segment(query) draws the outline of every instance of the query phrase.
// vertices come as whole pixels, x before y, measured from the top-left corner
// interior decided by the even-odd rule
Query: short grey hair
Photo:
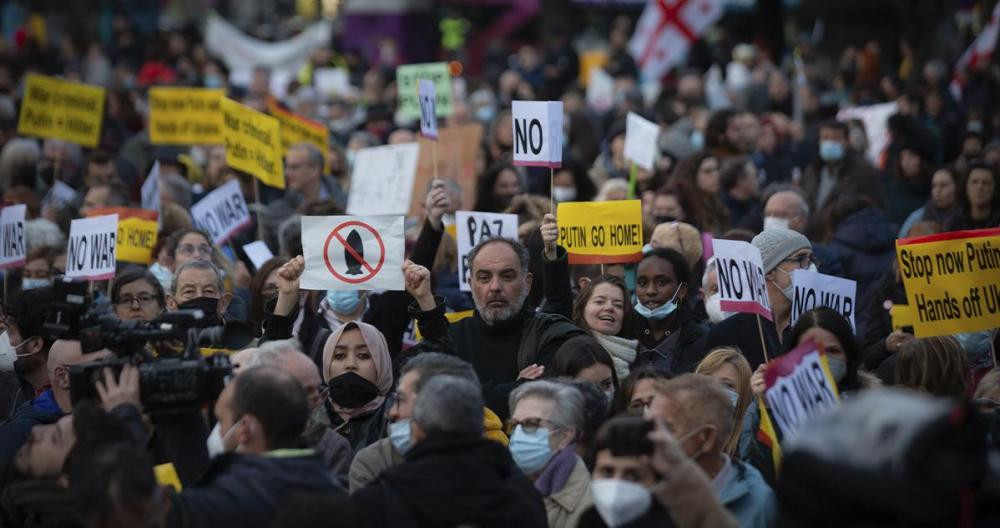
[[[449,435],[447,436],[462,435],[480,437],[483,433],[484,404],[480,387],[468,379],[450,375],[435,376],[426,383],[415,403],[412,415],[412,419],[427,436]]]
[[[305,142],[301,142],[291,146],[289,150],[302,150],[306,152],[310,163],[321,170],[321,173],[324,163],[324,155],[316,146]]]
[[[765,205],[774,195],[780,192],[789,192],[795,195],[799,201],[802,214],[807,218],[810,216],[810,208],[807,200],[801,189],[790,184],[784,183],[776,183],[770,185],[764,189],[763,195],[763,199],[761,203]]]
[[[555,403],[552,415],[548,420],[560,428],[573,428],[578,432],[582,430],[584,419],[583,407],[584,407],[583,395],[575,387],[548,380],[537,380],[522,385],[513,390],[509,397],[509,408],[512,414],[521,400],[531,397],[545,399]]]
[[[706,261],[705,270],[702,277],[702,289],[707,290],[708,286],[709,276],[710,272],[717,270],[717,261],[714,255]]]
[[[401,367],[400,378],[410,372],[416,373],[418,378],[415,384],[415,392],[419,394],[424,385],[434,377],[442,375],[453,376],[468,380],[478,386],[480,383],[479,379],[470,363],[451,355],[433,352],[427,352],[412,357]]]
[[[186,262],[177,268],[174,273],[171,283],[171,294],[176,294],[177,289],[178,279],[185,270],[191,269],[212,271],[215,275],[217,279],[217,285],[221,295],[224,290],[224,280],[221,272],[215,265],[210,262],[201,260],[194,259]]]
[[[38,218],[24,221],[24,236],[26,243],[26,249],[29,251],[37,247],[49,247],[64,250],[66,246],[66,237],[58,225],[45,218]]]
[[[474,271],[473,265],[478,254],[485,247],[491,244],[500,243],[506,244],[517,256],[521,267],[521,274],[523,275],[529,271],[530,258],[529,253],[526,247],[518,241],[498,236],[492,236],[481,241],[472,248],[468,254],[468,259],[470,271]]]
[[[192,204],[192,191],[191,186],[187,179],[175,172],[167,172],[160,175],[160,184],[172,197],[173,201],[185,209],[190,209]]]
[[[248,368],[263,365],[268,365],[283,368],[285,355],[292,353],[303,353],[303,347],[301,343],[297,338],[294,337],[289,339],[270,341],[261,344],[255,352],[251,354],[241,368]]]

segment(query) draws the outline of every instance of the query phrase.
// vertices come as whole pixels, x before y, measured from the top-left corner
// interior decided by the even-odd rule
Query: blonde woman
[[[739,457],[739,444],[742,428],[737,425],[742,424],[747,409],[753,400],[750,380],[752,373],[748,362],[736,347],[716,347],[697,366],[695,373],[706,375],[722,383],[733,404],[734,427],[724,447],[727,454],[735,457]]]

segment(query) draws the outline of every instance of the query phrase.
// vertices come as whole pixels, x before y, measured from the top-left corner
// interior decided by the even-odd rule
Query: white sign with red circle
[[[319,217],[303,216],[302,221],[302,239],[305,269],[300,281],[300,288],[310,290],[404,290],[404,280],[401,269],[404,257],[404,216],[335,216]]]

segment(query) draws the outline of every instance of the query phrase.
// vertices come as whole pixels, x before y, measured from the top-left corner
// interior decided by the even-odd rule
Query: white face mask
[[[15,368],[14,364],[19,357],[25,357],[35,353],[21,354],[17,354],[17,349],[29,342],[31,338],[23,340],[16,346],[11,345],[8,331],[0,332],[0,372],[15,373]]]
[[[239,423],[237,420],[224,435],[221,432],[221,426],[219,422],[217,422],[206,440],[206,445],[210,459],[223,454],[227,451],[225,445],[225,439],[230,433],[234,431]]]
[[[710,322],[715,323],[719,323],[731,315],[731,312],[724,312],[721,308],[721,297],[718,292],[708,297],[705,301],[705,306]]]
[[[591,482],[591,492],[594,505],[600,516],[609,527],[613,528],[624,525],[639,518],[648,511],[651,505],[651,495],[646,488],[636,483],[618,479],[599,479]]]
[[[765,216],[763,224],[763,230],[780,229],[790,229],[790,221],[785,218],[770,216]]]
[[[557,186],[552,188],[552,196],[555,201],[560,203],[563,202],[569,202],[575,200],[577,195],[576,188],[574,187],[565,187]]]

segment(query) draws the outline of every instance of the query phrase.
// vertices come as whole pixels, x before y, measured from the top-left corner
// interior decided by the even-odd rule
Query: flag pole
[[[765,359],[765,361],[769,361],[765,340],[763,334],[761,318],[760,314],[755,314],[760,338],[762,347],[762,351]]]

